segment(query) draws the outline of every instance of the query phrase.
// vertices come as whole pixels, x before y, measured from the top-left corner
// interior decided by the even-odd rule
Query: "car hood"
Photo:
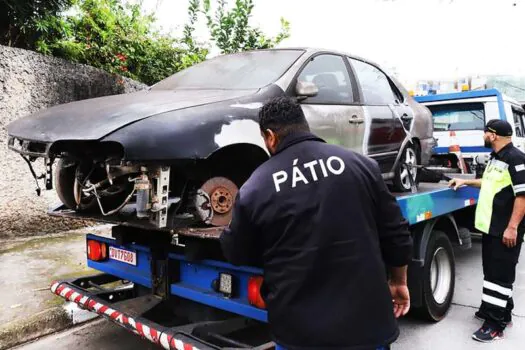
[[[256,92],[252,90],[192,90],[158,91],[144,90],[139,92],[88,99],[55,106],[14,121],[7,127],[9,135],[18,138],[44,142],[53,142],[59,140],[97,140],[127,125],[148,117],[170,111],[208,104],[241,97]]]

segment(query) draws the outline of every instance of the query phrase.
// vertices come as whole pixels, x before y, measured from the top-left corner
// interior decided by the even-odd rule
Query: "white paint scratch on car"
[[[228,124],[223,125],[219,133],[215,135],[214,141],[221,148],[232,144],[243,143],[247,143],[259,146],[267,153],[268,153],[263,139],[260,133],[260,128],[258,123],[253,120],[246,119],[244,120],[235,120]]]
[[[235,104],[231,105],[231,107],[238,108],[254,109],[258,109],[262,107],[263,105],[262,103],[258,102],[253,102],[255,103],[241,104]]]

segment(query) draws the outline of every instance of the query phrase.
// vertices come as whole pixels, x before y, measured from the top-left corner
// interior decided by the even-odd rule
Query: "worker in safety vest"
[[[483,232],[482,245],[482,256],[484,277],[481,306],[475,314],[477,318],[484,320],[482,327],[473,334],[473,339],[484,342],[490,342],[502,338],[506,327],[512,320],[512,310],[514,306],[512,296],[515,277],[515,270],[518,260],[525,230],[525,223],[523,219],[525,212],[525,154],[511,143],[512,127],[508,122],[501,120],[491,120],[486,124],[484,136],[485,146],[494,149],[481,179],[466,180],[462,179],[452,179],[449,184],[456,189],[464,184],[481,188],[475,215],[475,228]]]
[[[402,215],[398,204],[385,185],[377,162],[340,146],[329,144],[311,133],[301,107],[294,99],[283,97],[270,101],[261,108],[259,121],[261,134],[272,157],[257,169],[239,190],[234,206],[231,223],[221,236],[222,251],[232,264],[261,266],[264,270],[264,282],[260,292],[267,308],[270,331],[275,342],[283,349],[355,349],[366,350],[385,349],[398,338],[399,332],[396,318],[407,313],[410,307],[406,273],[408,264],[411,260],[412,242],[407,222]],[[388,281],[385,263],[389,267],[391,276]]]

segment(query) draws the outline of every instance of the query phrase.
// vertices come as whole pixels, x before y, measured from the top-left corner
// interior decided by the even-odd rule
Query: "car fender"
[[[282,95],[283,91],[277,85],[248,99],[233,100],[164,113],[136,122],[118,130],[101,140],[119,142],[124,148],[124,161],[162,161],[182,159],[205,159],[219,149],[236,144],[252,144],[262,149],[268,155],[260,129],[258,121],[258,113],[263,104],[270,97]]]

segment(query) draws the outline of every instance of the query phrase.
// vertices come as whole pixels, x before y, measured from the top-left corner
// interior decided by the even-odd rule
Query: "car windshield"
[[[483,103],[459,103],[457,104],[451,104],[427,106],[431,111],[433,115],[434,125],[434,131],[448,131],[471,130],[484,130],[485,113]]]
[[[260,50],[220,56],[202,62],[179,72],[167,78],[152,86],[152,90],[198,89],[225,89],[232,90],[255,89],[263,87],[277,80],[300,56],[305,51],[299,50]]]

